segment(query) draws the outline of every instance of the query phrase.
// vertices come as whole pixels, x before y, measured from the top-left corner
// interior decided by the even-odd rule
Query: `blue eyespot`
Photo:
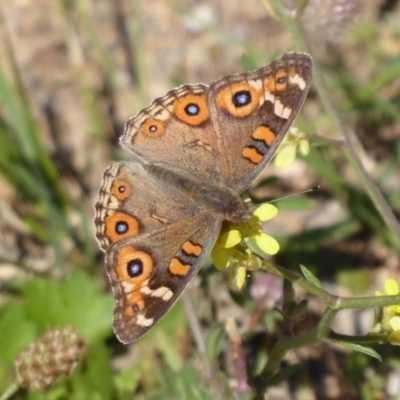
[[[276,83],[280,84],[284,84],[286,81],[286,77],[282,76],[284,77],[280,77],[276,79]]]
[[[133,259],[127,263],[127,271],[129,276],[133,278],[140,276],[143,272],[143,264],[141,260],[139,259]]]
[[[125,234],[128,230],[128,224],[126,222],[120,221],[116,224],[116,225],[115,229],[116,233],[122,235],[120,234]]]
[[[234,94],[232,99],[233,103],[236,107],[241,107],[245,106],[250,103],[251,103],[252,100],[250,91],[244,90],[243,90]]]
[[[188,115],[193,116],[198,115],[200,111],[200,109],[198,105],[193,103],[189,103],[185,108],[185,111]]]

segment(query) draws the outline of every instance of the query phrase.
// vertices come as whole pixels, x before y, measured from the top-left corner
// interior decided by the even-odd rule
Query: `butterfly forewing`
[[[221,156],[219,160],[224,186],[231,187],[238,193],[243,192],[256,178],[270,161],[301,108],[311,85],[312,67],[312,60],[309,55],[300,53],[289,53],[269,65],[254,72],[234,75],[222,79],[211,86],[209,94],[209,104],[214,128],[219,139]]]

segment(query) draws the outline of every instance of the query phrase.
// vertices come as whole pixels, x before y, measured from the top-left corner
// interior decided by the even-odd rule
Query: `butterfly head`
[[[249,211],[248,204],[243,201],[238,197],[232,199],[224,211],[225,213],[225,220],[235,223],[245,222],[249,221],[252,215]]]

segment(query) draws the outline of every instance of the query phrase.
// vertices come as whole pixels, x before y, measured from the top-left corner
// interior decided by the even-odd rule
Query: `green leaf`
[[[184,309],[182,298],[178,300],[155,327],[137,343],[135,343],[136,349],[142,352],[140,357],[141,361],[152,358],[155,351],[162,360],[166,370],[176,373],[185,367],[184,356],[187,348],[186,346],[188,334],[187,319],[187,315]],[[172,386],[171,378],[165,376],[165,371],[157,371],[152,361],[151,365],[147,364],[138,366],[143,372],[147,367],[151,371],[151,377],[146,377],[147,382],[150,378],[153,384],[160,380],[165,380],[165,386]]]
[[[218,357],[219,356],[223,346],[225,337],[226,337],[225,330],[222,324],[214,324],[212,328],[210,329],[206,338],[206,354],[210,360],[217,361]]]
[[[1,351],[0,362],[0,386],[5,387],[4,383],[10,378],[10,372],[14,359],[18,353],[25,350],[31,342],[35,340],[36,334],[36,329],[34,323],[27,321],[22,304],[14,301],[10,300],[1,307],[0,312],[0,347]]]
[[[122,399],[127,398],[131,398],[139,386],[143,372],[138,366],[137,364],[132,366],[119,372],[119,373],[115,378],[115,382],[119,396],[118,398]]]
[[[156,327],[153,334],[155,338],[154,345],[163,357],[164,360],[168,366],[171,370],[177,372],[183,368],[182,358],[179,352],[179,346],[176,346],[175,337],[171,335],[166,334],[165,330],[161,329],[156,329],[159,327]]]
[[[275,386],[284,381],[294,374],[299,371],[300,367],[300,365],[298,364],[294,364],[280,370],[277,374],[276,374],[270,378],[268,382],[269,386]]]
[[[307,281],[320,288],[323,289],[323,286],[320,280],[308,269],[305,266],[301,265],[300,266],[301,270],[303,274],[303,275]]]
[[[365,354],[378,360],[382,362],[382,358],[381,357],[376,351],[371,348],[363,346],[358,344],[345,342],[335,340],[334,342],[339,344],[352,350],[355,351]]]
[[[46,279],[37,278],[27,283],[23,290],[26,301],[26,311],[27,317],[36,322],[40,328],[40,334],[44,333],[51,327],[59,325],[64,326],[71,325],[90,343],[99,339],[108,337],[111,333],[111,324],[113,305],[112,296],[103,294],[98,283],[85,273],[81,271],[74,271],[63,281],[56,282]]]
[[[189,365],[186,365],[184,369],[182,369],[176,377],[177,383],[177,387],[181,396],[179,398],[185,399],[202,400],[211,400],[212,398],[209,392],[209,385],[203,383],[192,363],[189,363]]]
[[[77,370],[72,373],[71,378],[73,393],[71,397],[77,400],[91,399],[110,399],[115,398],[113,379],[113,375],[110,362],[110,350],[103,344],[97,344],[93,347],[92,347],[87,357],[82,364],[78,366]]]

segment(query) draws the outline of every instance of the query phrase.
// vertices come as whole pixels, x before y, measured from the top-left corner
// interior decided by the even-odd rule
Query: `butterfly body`
[[[196,204],[203,206],[206,211],[215,214],[215,218],[236,222],[242,222],[247,221],[250,217],[247,205],[241,200],[239,196],[228,189],[224,189],[188,176],[182,175],[177,171],[171,171],[165,168],[154,165],[145,165],[144,166],[147,171],[153,175],[156,179],[160,179],[164,185],[171,187],[182,195],[186,197]]]
[[[127,122],[120,143],[142,158],[142,162],[115,162],[105,171],[95,212],[96,234],[101,247],[106,253],[107,270],[115,296],[114,329],[123,344],[136,340],[152,328],[173,304],[207,258],[218,236],[223,220],[235,222],[247,221],[250,217],[247,206],[240,198],[240,194],[253,182],[269,162],[300,109],[311,84],[312,62],[310,56],[300,53],[289,53],[265,67],[251,73],[233,75],[222,79],[209,86],[202,84],[180,86],[158,99]]]

